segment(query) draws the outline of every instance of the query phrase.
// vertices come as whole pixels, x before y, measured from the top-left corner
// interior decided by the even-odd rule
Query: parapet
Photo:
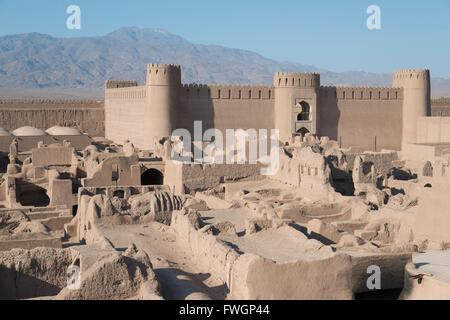
[[[326,99],[349,100],[403,100],[403,89],[394,87],[346,87],[324,86],[320,86],[320,97]]]
[[[167,64],[147,64],[147,85],[160,85],[181,86],[181,68],[179,65]]]
[[[227,85],[215,84],[209,85],[185,84],[183,87],[184,97],[188,99],[235,99],[244,100],[253,99],[251,100],[260,99],[274,99],[273,86],[262,86],[240,85]]]
[[[418,70],[408,69],[410,70],[400,70],[394,71],[393,80],[393,86],[397,87],[412,88],[430,88],[430,72],[428,69]]]
[[[120,88],[133,87],[137,86],[137,81],[133,81],[115,80],[109,80],[105,81],[105,88],[107,89]]]
[[[35,109],[33,108],[43,109],[47,108],[56,109],[77,108],[77,109],[85,107],[92,108],[98,107],[102,108],[104,104],[102,100],[79,100],[45,99],[0,99],[0,109],[6,109],[10,108],[12,109],[16,108],[25,109]]]
[[[277,87],[305,88],[311,88],[318,89],[320,86],[320,74],[316,73],[289,72],[277,72],[274,77],[274,86]]]

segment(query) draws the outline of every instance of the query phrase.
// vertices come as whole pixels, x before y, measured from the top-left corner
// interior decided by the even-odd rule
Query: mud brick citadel
[[[402,143],[417,141],[418,118],[431,116],[430,87],[430,74],[428,70],[407,70],[394,72],[393,87],[325,87],[320,85],[320,75],[313,73],[275,73],[273,86],[197,85],[181,85],[181,67],[174,65],[161,65],[149,64],[147,68],[147,84],[139,87],[135,81],[106,81],[105,108],[106,137],[121,143],[128,139],[141,148],[149,148],[153,137],[170,135],[175,128],[186,128],[192,130],[193,122],[197,120],[203,121],[204,129],[213,128],[221,129],[278,128],[282,139],[286,139],[293,134],[300,134],[310,133],[340,141],[342,147],[359,146],[369,150],[393,149],[400,150]]]
[[[106,80],[104,101],[22,100],[0,100],[0,299],[153,299],[219,299],[356,299],[363,298],[416,299],[450,299],[450,100],[430,101],[430,70],[403,70],[394,72],[392,87],[321,87],[319,73],[275,73],[273,86],[182,85],[180,66],[148,64],[146,85],[138,86],[136,81]],[[279,129],[280,136],[275,145],[279,162],[278,170],[271,175],[261,174],[264,163],[181,163],[173,161],[172,152],[180,143],[171,137],[174,129],[186,129],[194,134],[194,121],[202,121],[203,129]]]

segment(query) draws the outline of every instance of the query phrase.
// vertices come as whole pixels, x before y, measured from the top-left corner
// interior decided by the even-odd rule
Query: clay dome
[[[67,136],[82,135],[82,133],[77,129],[69,127],[54,126],[45,131],[47,134],[52,135],[57,135],[62,136],[66,135]]]
[[[0,136],[12,136],[11,132],[10,131],[5,129],[1,127],[0,128]]]
[[[23,126],[25,127],[21,127],[13,131],[12,134],[15,136],[39,136],[46,135],[46,133],[42,130],[33,127],[27,126]]]

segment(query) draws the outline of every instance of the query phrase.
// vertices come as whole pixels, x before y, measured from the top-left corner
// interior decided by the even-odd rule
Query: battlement
[[[262,86],[240,85],[231,85],[213,84],[209,85],[201,84],[200,85],[194,84],[185,84],[183,87],[183,96],[188,99],[240,99],[244,100],[253,99],[274,99],[274,86]]]
[[[4,109],[7,108],[24,108],[31,109],[35,108],[40,109],[60,109],[83,108],[87,107],[92,108],[103,108],[104,102],[101,100],[83,100],[55,99],[0,99],[0,108]]]
[[[105,99],[134,99],[139,102],[139,99],[143,99],[146,98],[147,91],[147,87],[145,86],[135,86],[133,87],[123,87],[119,88],[109,89],[105,91]]]
[[[180,65],[172,64],[147,64],[147,69],[161,69],[165,68],[168,69],[172,68],[181,70],[181,69]]]
[[[281,87],[304,88],[316,88],[316,89],[320,87],[320,74],[316,73],[289,72],[277,72],[274,77],[274,83],[275,87]]]
[[[419,70],[415,70],[409,69],[411,70],[398,70],[394,72],[393,79],[393,86],[409,88],[429,88],[430,84],[430,71],[427,69]]]
[[[324,86],[320,86],[320,97],[326,99],[353,100],[403,100],[403,89],[394,87],[346,87]]]
[[[398,70],[394,71],[394,79],[402,79],[411,78],[415,77],[416,79],[420,78],[425,79],[423,78],[428,77],[430,73],[428,69],[410,69],[406,70]]]
[[[162,85],[181,86],[181,68],[179,65],[169,64],[147,64],[147,85]]]
[[[138,85],[136,81],[116,80],[106,80],[105,83],[105,88],[107,89],[120,88],[131,87],[135,87]]]

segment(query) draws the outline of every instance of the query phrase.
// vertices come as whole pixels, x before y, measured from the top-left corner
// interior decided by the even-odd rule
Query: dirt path
[[[196,299],[200,300],[215,299],[225,299],[228,291],[226,286],[196,262],[189,250],[176,240],[176,235],[169,226],[154,222],[146,225],[126,225],[102,228],[103,233],[113,244],[119,250],[125,250],[131,243],[135,243],[137,247],[146,251],[150,258],[153,265],[154,271],[161,285],[161,293],[165,299],[175,300]]]

